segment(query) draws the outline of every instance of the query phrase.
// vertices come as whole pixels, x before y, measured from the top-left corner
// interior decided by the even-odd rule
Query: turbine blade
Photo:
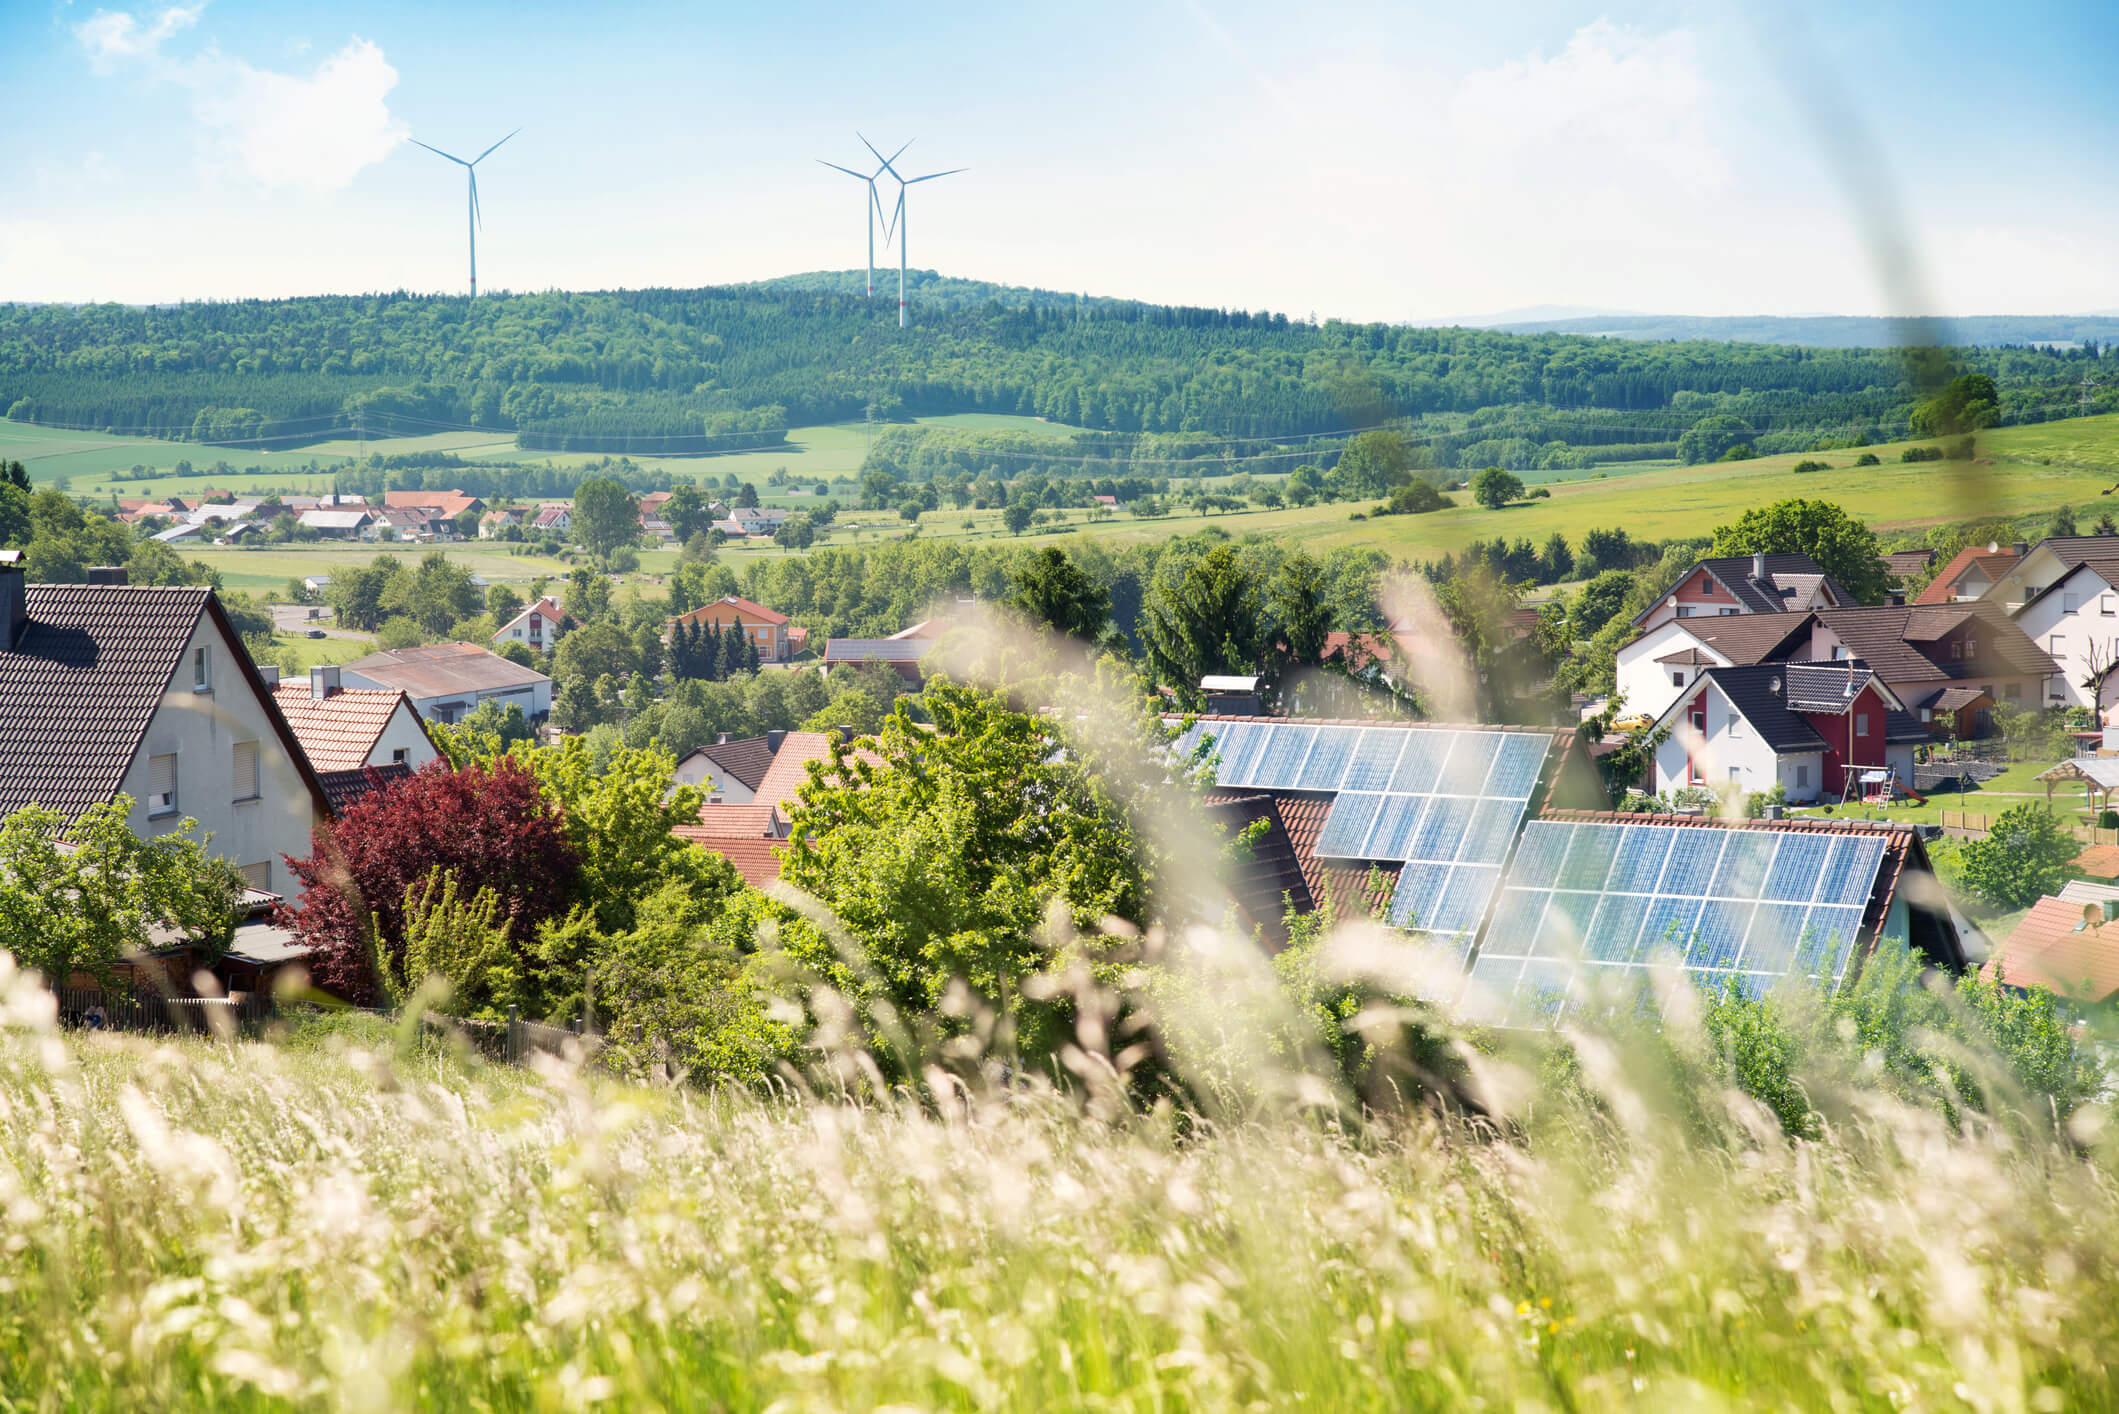
[[[887,214],[882,208],[879,195],[871,182],[871,197],[875,204],[875,213],[877,218],[886,220],[886,229],[884,243],[887,250],[891,244],[896,222],[895,209]],[[902,194],[898,204],[902,205]]]
[[[892,164],[892,159],[886,158],[862,135],[857,132],[857,136],[882,165],[882,170],[889,170],[893,177],[897,177],[903,181]],[[899,150],[902,154],[903,147]]]
[[[478,229],[482,231],[482,211],[478,196],[475,177],[475,169],[470,175],[470,199],[474,221]]]
[[[460,165],[470,165],[459,158],[415,139],[406,139],[432,152]]]
[[[497,142],[480,154],[478,158],[472,160],[471,166],[482,160],[521,131],[520,127]]]
[[[967,168],[963,168],[933,173],[907,180],[901,179],[904,185],[910,185],[970,170]]]
[[[873,182],[873,178],[848,168],[820,159],[816,159],[823,165],[861,180]]]

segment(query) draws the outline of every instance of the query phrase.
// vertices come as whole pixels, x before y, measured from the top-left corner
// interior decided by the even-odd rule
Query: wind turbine
[[[476,233],[482,226],[475,174],[475,167],[500,146],[523,130],[518,128],[469,161],[460,158],[414,139],[414,143],[467,169],[468,185],[467,231],[469,236],[470,272],[470,296],[475,299],[477,291],[476,280]]]
[[[893,164],[894,159],[884,159],[864,137],[863,142],[898,182],[900,187],[893,223],[900,252],[900,274],[898,307],[900,328],[905,327],[907,321],[906,284],[907,252],[906,213],[906,189],[911,185],[958,173],[969,169],[952,169],[907,179],[897,172]]]
[[[879,165],[875,172],[865,175],[834,163],[818,159],[821,164],[865,182],[867,187],[867,203],[868,271],[867,294],[872,299],[874,292],[874,223],[882,214],[876,182],[888,164]],[[892,158],[899,156],[912,144],[909,140]]]

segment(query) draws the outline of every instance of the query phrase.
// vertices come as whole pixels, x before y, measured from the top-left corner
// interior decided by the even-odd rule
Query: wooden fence
[[[451,1017],[428,1011],[421,1017],[425,1029],[461,1038],[488,1057],[519,1065],[534,1051],[557,1056],[566,1054],[569,1044],[590,1055],[601,1046],[601,1037],[575,1023],[573,1027],[557,1027],[524,1019],[512,1011],[506,1023]]]
[[[1988,814],[1944,809],[1940,813],[1940,822],[1946,833],[1954,835],[1983,835],[1990,832],[1998,816]],[[2119,845],[2119,829],[2096,828],[2078,824],[2070,824],[2063,827],[2076,839],[2084,844],[2105,845]]]
[[[246,1023],[263,1022],[278,1014],[274,999],[269,993],[248,993],[229,998],[174,997],[143,989],[110,992],[99,988],[68,987],[55,989],[60,1019],[64,1024],[94,1029],[222,1034],[234,1034]]]

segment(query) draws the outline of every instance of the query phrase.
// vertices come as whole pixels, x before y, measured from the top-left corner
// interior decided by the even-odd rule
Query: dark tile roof
[[[702,755],[713,764],[718,774],[738,782],[748,790],[755,791],[773,763],[774,753],[767,737],[760,736],[700,747],[694,754]]]
[[[1204,806],[1208,820],[1232,834],[1257,821],[1266,820],[1268,830],[1252,845],[1249,857],[1227,871],[1239,913],[1276,949],[1287,943],[1286,912],[1290,905],[1299,912],[1313,911],[1315,903],[1278,804],[1271,794],[1216,790],[1205,797]]]
[[[1712,682],[1776,754],[1828,750],[1828,743],[1804,714],[1843,715],[1866,688],[1877,681],[1876,673],[1858,662],[1830,663],[1772,663],[1709,669],[1702,677]],[[1885,704],[1884,741],[1928,740],[1929,732],[1911,713]],[[1665,716],[1684,710],[1689,695],[1674,703]]]
[[[392,762],[379,766],[372,765],[318,772],[318,780],[335,816],[376,790],[385,789],[396,783],[410,778],[414,773],[408,763]]]
[[[27,624],[11,650],[0,644],[0,815],[33,803],[73,816],[116,795],[150,721],[181,664],[183,653],[202,615],[213,616],[241,677],[256,694],[320,810],[329,804],[311,765],[210,589],[198,586],[161,587],[55,584],[25,585]]]
[[[1970,603],[1873,607],[1817,611],[1816,618],[1848,647],[1849,653],[1875,669],[1887,682],[1907,682],[1935,678],[1990,677],[1999,672],[2046,675],[2060,670],[2050,657],[1996,606]],[[1940,640],[1969,621],[1977,621],[1972,633],[1980,645],[1980,654],[1970,661],[1952,660],[1940,650]]]
[[[1694,638],[1736,665],[1755,663],[1786,655],[1807,647],[1813,619],[1810,613],[1785,615],[1731,615],[1683,620],[1684,625]]]
[[[1984,691],[1977,687],[1959,686],[1938,689],[1925,699],[1913,706],[1934,711],[1956,712],[1982,701],[1993,701]]]
[[[1916,575],[1933,564],[1937,553],[1931,549],[1917,549],[1887,552],[1883,557],[1887,573],[1896,578],[1903,579]]]
[[[0,814],[35,803],[71,816],[113,798],[212,594],[209,589],[33,584],[26,586],[28,622],[11,652],[0,643]]]
[[[1754,558],[1749,556],[1705,558],[1698,563],[1734,594],[1750,613],[1774,613],[1800,611],[1816,607],[1820,601],[1819,589],[1827,589],[1839,604],[1854,604],[1856,597],[1828,577],[1820,564],[1802,553],[1764,555],[1765,582],[1753,578]]]

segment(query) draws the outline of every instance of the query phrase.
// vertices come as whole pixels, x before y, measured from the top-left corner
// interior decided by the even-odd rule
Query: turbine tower
[[[874,241],[874,221],[883,215],[875,182],[888,164],[879,165],[875,172],[866,175],[819,158],[821,164],[865,182],[867,189],[866,219],[867,223],[868,266],[867,296],[872,299],[875,291]],[[892,156],[900,156],[911,145],[909,141]]]
[[[476,276],[476,233],[482,226],[475,174],[475,167],[500,146],[523,130],[519,128],[488,148],[477,157],[468,161],[414,139],[415,144],[466,168],[468,179],[467,231],[469,236],[470,296],[475,299],[477,291]]]
[[[969,169],[950,169],[909,179],[903,178],[896,170],[891,159],[885,159],[863,138],[863,142],[897,181],[900,187],[893,223],[900,252],[900,272],[898,310],[900,328],[905,327],[907,319],[906,284],[907,256],[906,209],[906,189],[911,185],[958,173]]]

